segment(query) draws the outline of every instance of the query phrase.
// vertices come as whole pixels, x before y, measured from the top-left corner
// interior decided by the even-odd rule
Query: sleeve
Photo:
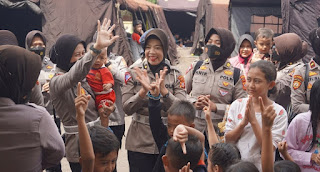
[[[46,111],[43,111],[45,114],[42,116],[39,127],[40,136],[40,140],[41,146],[43,150],[43,154],[42,165],[43,169],[45,169],[53,166],[58,164],[63,157],[65,153],[65,148],[64,143],[53,120],[50,116]]]
[[[301,67],[300,70],[295,70],[291,83],[291,99],[293,111],[296,114],[307,112],[309,108],[309,104],[307,104],[306,99],[305,87],[304,82],[304,78],[303,80],[305,73],[304,75],[306,68],[305,70],[305,65],[302,69]],[[302,70],[303,68],[304,70]]]
[[[109,70],[109,69],[105,67],[106,68],[103,68],[99,70],[101,74],[102,82],[104,84],[106,84],[111,83],[113,86],[114,84],[114,80],[112,74]]]
[[[33,87],[31,91],[30,98],[29,102],[31,103],[35,103],[37,105],[45,107],[44,106],[44,98],[41,90],[41,86],[38,81],[37,82],[34,87]]]
[[[238,101],[234,101],[231,105],[229,109],[227,120],[225,126],[225,135],[230,131],[234,129],[237,125],[235,119],[236,121],[235,117],[236,119],[237,111]],[[239,112],[238,113],[239,115]]]
[[[187,94],[191,94],[190,93],[192,90],[193,72],[193,70],[195,63],[194,64],[193,62],[187,70],[185,75],[185,79],[186,83],[185,81],[186,92]]]
[[[276,80],[276,92],[273,96],[275,97],[283,95],[286,95],[287,92],[290,92],[290,87],[292,78],[289,74],[285,74],[287,75],[284,75],[280,78]]]
[[[136,94],[134,91],[134,90],[136,86],[136,81],[130,75],[130,79],[127,82],[122,88],[122,98],[123,108],[124,112],[128,115],[131,115],[141,108],[143,104],[143,97],[142,99],[139,95],[139,90]]]
[[[77,83],[83,80],[86,76],[90,70],[97,56],[93,56],[90,52],[87,52],[83,58],[77,61],[74,65],[69,71],[62,75],[58,75],[52,78],[49,85],[50,87],[50,95],[60,95],[64,93],[67,90],[77,85]]]
[[[168,135],[166,126],[162,123],[161,114],[161,109],[162,109],[161,105],[160,100],[155,100],[149,99],[148,105],[149,115],[149,121],[152,134],[158,148],[158,150],[161,150],[162,146],[165,144],[168,139]]]
[[[113,75],[114,76],[114,80],[119,82],[120,83],[125,84],[126,80],[125,75],[128,71],[128,69],[127,64],[122,56],[118,56],[116,60],[110,60],[111,64],[108,68]]]
[[[286,135],[285,139],[287,143],[288,148],[288,152],[295,162],[296,163],[301,166],[304,165],[311,165],[311,157],[312,153],[310,152],[306,152],[302,150],[299,150],[299,146],[298,143],[301,138],[298,137],[302,134],[299,127],[299,118],[294,118],[292,122],[290,124],[287,131],[287,135]],[[305,134],[304,132],[303,134]]]
[[[186,98],[185,84],[185,80],[183,76],[180,71],[174,69],[174,77],[177,77],[173,79],[175,80],[174,85],[173,92],[172,94],[169,90],[169,96],[167,98],[163,98],[163,102],[165,109],[169,109],[169,108],[173,103],[176,99],[178,99],[182,100]]]
[[[283,140],[287,130],[287,125],[288,121],[287,117],[287,113],[284,108],[279,105],[278,105],[281,109],[279,110],[274,122],[274,123],[271,130],[272,132],[272,136],[273,146],[275,146],[277,148],[278,143],[282,141]]]

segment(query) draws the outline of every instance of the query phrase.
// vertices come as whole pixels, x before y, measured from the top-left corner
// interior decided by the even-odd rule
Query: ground
[[[184,74],[192,62],[199,58],[196,56],[191,56],[189,52],[190,52],[191,48],[180,48],[180,47],[176,50],[178,50],[178,54],[180,55],[180,60],[179,58],[180,63],[177,66],[180,71]],[[121,150],[120,148],[117,164],[117,168],[119,172],[129,172],[129,167],[127,157],[127,152],[125,149],[125,137],[123,137],[122,146]],[[62,163],[62,171],[65,172],[71,172],[69,165],[66,159],[67,158],[63,158]],[[125,136],[127,132],[131,122],[131,116],[127,116],[126,118],[125,116],[125,122],[126,126],[125,131]]]

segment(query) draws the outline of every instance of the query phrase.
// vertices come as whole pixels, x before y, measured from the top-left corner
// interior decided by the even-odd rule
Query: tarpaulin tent
[[[158,0],[158,4],[163,8],[165,16],[166,16],[167,22],[173,34],[180,34],[180,38],[190,38],[192,32],[194,31],[195,27],[195,23],[197,7],[199,0]]]
[[[260,27],[269,27],[277,33],[282,33],[281,4],[281,0],[235,0],[200,0],[197,13],[198,15],[196,26],[196,33],[199,29],[198,38],[198,42],[194,42],[193,47],[191,53],[193,53],[199,44],[199,42],[204,41],[204,37],[211,27],[222,27],[227,28],[231,30],[236,40],[243,34],[248,33],[254,34],[252,33]]]
[[[286,32],[292,32],[298,34],[301,38],[302,40],[307,41],[310,46],[310,42],[308,36],[311,30],[318,27],[318,22],[320,18],[320,1],[318,0],[282,0],[282,5],[283,27],[283,31]],[[305,62],[310,60],[314,55],[312,48],[308,48],[308,53],[305,57],[304,60]]]

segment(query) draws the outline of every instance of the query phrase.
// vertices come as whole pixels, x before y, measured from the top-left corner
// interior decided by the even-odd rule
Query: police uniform
[[[215,127],[218,123],[222,121],[227,105],[232,103],[236,99],[248,96],[244,89],[245,79],[243,75],[240,75],[238,81],[234,86],[234,69],[228,60],[214,72],[210,59],[206,59],[200,67],[195,72],[193,76],[193,71],[195,66],[197,62],[194,62],[189,68],[186,74],[186,90],[189,95],[190,92],[190,96],[189,100],[193,103],[196,102],[198,97],[201,95],[210,95],[210,100],[216,104],[217,111],[211,113],[211,118]],[[196,110],[195,128],[202,132],[206,129],[205,113],[201,110]]]
[[[136,80],[136,75],[133,68],[138,67],[141,69],[146,69],[151,83],[152,82],[155,81],[155,77],[149,67],[147,60],[145,59],[139,64],[135,64],[130,67],[129,70],[130,73],[127,73],[125,77],[125,84],[122,89],[122,94],[123,108],[127,115],[132,115],[132,122],[128,131],[126,141],[126,149],[130,151],[143,153],[146,154],[159,154],[159,151],[155,142],[153,138],[149,124],[149,120],[148,103],[149,99],[146,95],[143,99],[139,95],[139,91],[142,87],[140,83]],[[163,117],[167,116],[166,112],[172,104],[176,99],[186,99],[186,94],[184,89],[185,87],[185,83],[184,78],[181,72],[171,65],[169,72],[165,78],[165,85],[169,92],[169,95],[161,98],[162,108],[161,113]],[[165,62],[168,64],[168,61]]]
[[[320,79],[320,67],[312,58],[311,61],[300,68],[296,69],[293,75],[291,86],[291,100],[292,104],[293,112],[297,114],[301,113],[306,112],[309,110],[310,95],[311,88],[315,81]],[[309,67],[309,71],[308,76],[309,76],[307,88],[305,88],[305,85],[304,80],[305,82],[306,65],[310,66]]]
[[[286,109],[288,108],[291,102],[291,97],[290,99],[291,93],[291,84],[293,73],[294,73],[296,68],[300,68],[304,65],[303,62],[300,61],[291,65],[287,65],[286,67],[279,71],[277,73],[276,86],[275,84],[276,89],[276,93],[270,95],[269,98],[279,104]]]

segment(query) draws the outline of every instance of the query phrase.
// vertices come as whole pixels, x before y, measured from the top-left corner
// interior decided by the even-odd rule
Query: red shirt
[[[139,42],[141,36],[138,34],[134,32],[132,35],[132,40],[136,41],[139,45],[140,44],[140,40]]]
[[[114,85],[114,80],[112,74],[107,67],[101,67],[103,68],[96,69],[92,68],[89,72],[86,77],[88,82],[88,83],[94,92],[99,92],[103,91],[103,84],[112,83],[110,84]]]

